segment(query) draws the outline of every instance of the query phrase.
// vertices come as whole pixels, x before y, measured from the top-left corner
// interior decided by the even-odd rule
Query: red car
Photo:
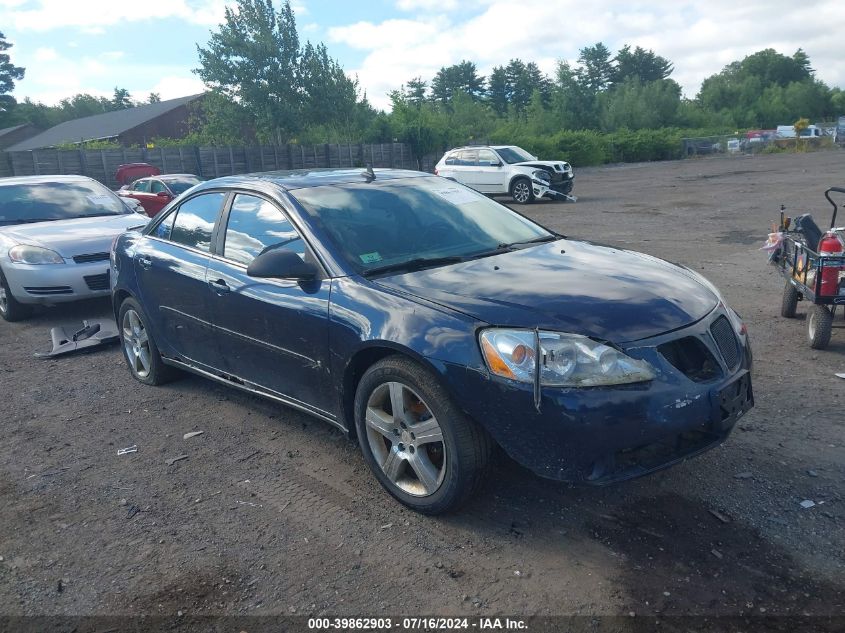
[[[133,198],[139,201],[148,215],[154,217],[165,206],[176,197],[193,186],[203,181],[193,174],[166,174],[168,175],[153,176],[139,179],[116,192],[118,196]]]

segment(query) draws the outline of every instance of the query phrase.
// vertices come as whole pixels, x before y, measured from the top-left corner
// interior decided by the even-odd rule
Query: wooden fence
[[[207,179],[228,175],[281,170],[321,168],[363,167],[367,166],[432,171],[441,154],[425,156],[419,165],[407,145],[399,143],[385,144],[333,144],[233,147],[202,147],[192,146],[149,148],[128,148],[93,150],[70,150],[42,149],[30,151],[2,152],[0,159],[0,176],[71,174],[86,175],[114,188],[119,187],[113,175],[120,164],[143,162],[157,166],[163,173],[192,173]]]

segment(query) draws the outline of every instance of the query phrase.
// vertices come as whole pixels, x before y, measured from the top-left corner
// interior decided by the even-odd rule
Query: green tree
[[[5,52],[13,46],[6,41],[4,34],[0,31],[0,128],[10,121],[10,113],[16,104],[16,100],[10,95],[14,88],[15,82],[23,79],[25,74],[25,68],[13,65],[9,54]]]
[[[681,88],[675,81],[668,79],[644,82],[632,76],[619,86],[603,95],[602,127],[607,130],[614,130],[622,128],[635,129],[653,129],[671,126],[675,124],[681,96]]]
[[[658,81],[668,78],[673,70],[673,64],[667,59],[657,55],[651,50],[646,50],[638,46],[632,51],[629,45],[625,45],[619,50],[614,58],[615,63],[610,75],[610,82],[613,87],[617,86],[629,79],[637,79],[642,82]]]
[[[448,122],[444,114],[431,103],[425,102],[418,104],[410,103],[406,98],[403,93],[397,90],[390,93],[392,104],[392,111],[390,119],[395,138],[409,145],[419,167],[421,166],[421,159],[427,154],[442,150],[447,141],[447,134]]]
[[[358,83],[350,79],[338,62],[329,56],[324,44],[313,46],[309,41],[302,51],[299,74],[303,106],[302,123],[313,125],[331,125],[347,129],[353,126],[355,111],[359,98]]]
[[[604,90],[608,87],[613,77],[614,69],[611,59],[612,55],[610,51],[603,43],[599,42],[592,46],[585,47],[580,50],[578,61],[581,66],[577,71],[581,84],[595,94]]]
[[[457,64],[447,67],[442,67],[431,81],[432,98],[444,106],[450,104],[454,95],[458,92],[462,92],[468,95],[474,100],[482,99],[484,92],[484,77],[478,75],[476,65],[472,62],[464,60]]]
[[[427,96],[428,86],[427,82],[422,80],[420,76],[409,80],[405,88],[405,95],[407,100],[412,103],[417,105],[426,100]]]
[[[285,1],[279,11],[274,10],[272,0],[238,0],[236,7],[226,7],[224,21],[212,35],[206,47],[197,46],[200,66],[195,71],[207,86],[234,102],[238,102],[254,118],[257,129],[269,134],[275,142],[282,143],[296,134],[301,127],[301,114],[303,106],[303,93],[300,77],[301,51],[294,17],[289,1]]]
[[[507,72],[503,66],[493,68],[488,82],[487,99],[493,110],[500,116],[504,116],[507,112],[510,97]]]
[[[113,96],[111,101],[112,109],[114,110],[127,109],[135,106],[128,89],[115,87]]]
[[[161,102],[161,97],[159,93],[151,92],[150,92],[147,99],[147,103],[152,104]]]

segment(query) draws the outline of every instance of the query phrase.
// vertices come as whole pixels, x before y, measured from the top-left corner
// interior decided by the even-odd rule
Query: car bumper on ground
[[[464,367],[446,366],[447,377],[462,408],[485,428],[511,457],[540,476],[560,480],[604,484],[636,477],[665,468],[716,446],[726,439],[737,420],[753,406],[751,379],[751,352],[746,336],[735,333],[736,357],[725,363],[719,345],[710,333],[710,327],[719,317],[727,318],[725,310],[718,310],[698,323],[680,331],[624,347],[627,354],[648,361],[657,371],[657,377],[649,382],[612,387],[574,388],[542,387],[539,410],[534,407],[533,385],[491,378],[486,371],[469,371]],[[662,351],[665,342],[700,339],[719,366],[719,376],[702,382],[691,379],[669,361]]]
[[[109,267],[108,254],[104,254],[106,259],[92,262],[75,263],[73,259],[66,260],[66,264],[46,264],[42,265],[10,264],[3,269],[13,297],[20,303],[48,305],[110,295]]]

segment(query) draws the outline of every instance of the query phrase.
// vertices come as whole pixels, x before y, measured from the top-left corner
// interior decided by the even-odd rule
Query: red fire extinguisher
[[[843,267],[838,266],[830,266],[824,265],[822,268],[819,295],[824,296],[834,296],[838,294],[839,274]],[[831,256],[843,256],[845,253],[842,240],[832,231],[828,231],[819,242],[818,249],[820,257]]]

